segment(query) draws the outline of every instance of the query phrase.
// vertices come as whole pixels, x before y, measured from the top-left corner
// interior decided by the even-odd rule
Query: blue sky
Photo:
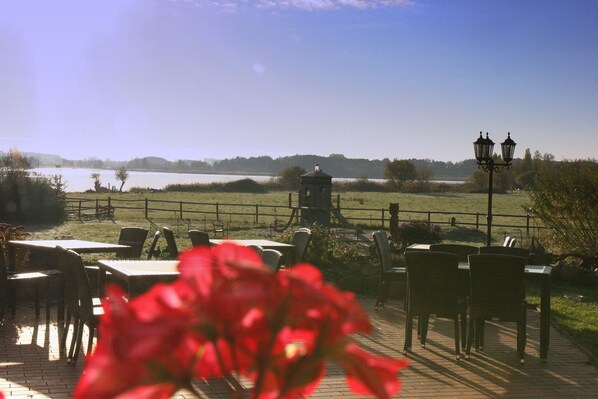
[[[472,143],[483,129],[498,144],[506,138],[507,130],[518,144],[515,156],[522,156],[525,148],[551,153],[558,159],[598,158],[598,1],[289,0],[203,1],[195,0],[3,0],[0,4],[0,150],[54,153],[73,160],[91,157],[124,161],[141,156],[161,156],[170,160],[269,155],[273,157],[298,154],[337,155],[370,159],[417,158],[458,161],[473,157]]]

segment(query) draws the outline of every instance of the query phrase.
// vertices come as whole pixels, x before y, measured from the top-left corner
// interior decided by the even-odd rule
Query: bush
[[[418,243],[423,244],[430,244],[439,243],[443,240],[444,235],[439,225],[429,224],[425,221],[421,220],[416,220],[401,224],[398,228],[398,238],[400,242],[395,244],[403,250],[409,245]]]
[[[5,264],[7,264],[8,258],[8,241],[15,240],[21,240],[26,239],[29,235],[22,226],[15,226],[4,223],[0,223],[0,256],[4,257]],[[15,270],[22,270],[28,259],[28,250],[17,249],[15,255]]]
[[[311,239],[305,255],[305,261],[321,268],[333,265],[344,265],[357,260],[362,256],[359,245],[341,242],[337,236],[327,228],[317,224],[313,224],[310,228],[311,232]],[[288,229],[279,236],[278,240],[282,242],[291,243],[294,231],[293,229]]]
[[[17,151],[11,151],[8,155],[4,155],[0,160],[0,220],[19,223],[49,223],[62,221],[65,217],[65,198],[64,187],[59,176],[52,180],[39,177],[30,177],[26,170],[29,164]]]

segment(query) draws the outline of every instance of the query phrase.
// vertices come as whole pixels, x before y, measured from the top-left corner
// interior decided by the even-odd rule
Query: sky
[[[598,1],[571,0],[241,0],[0,0],[0,151],[43,152],[71,159],[97,158],[124,161],[143,156],[196,160],[269,155],[274,158],[298,154],[342,154],[350,158],[385,159],[430,159],[455,162],[473,158],[473,143],[483,130],[499,146],[509,132],[517,145],[515,157],[522,157],[526,148],[554,155],[556,160],[598,157]]]

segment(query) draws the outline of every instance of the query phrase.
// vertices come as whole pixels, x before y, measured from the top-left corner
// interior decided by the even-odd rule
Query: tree
[[[126,181],[129,177],[129,174],[125,166],[119,166],[115,171],[115,178],[121,182],[121,184],[119,188],[119,192],[122,192],[122,189]]]
[[[100,192],[102,187],[101,186],[100,173],[95,172],[91,174],[91,177],[94,181],[94,188],[96,192]]]
[[[12,150],[7,154],[0,156],[0,220],[21,223],[37,223],[56,222],[64,219],[65,211],[63,184],[53,186],[50,180],[44,178],[30,177],[28,171],[31,164],[29,159],[25,157],[17,150]]]
[[[303,167],[297,166],[290,166],[283,169],[280,173],[279,182],[284,186],[290,189],[294,190],[298,190],[300,187],[300,183],[301,181],[300,176],[306,173],[306,171]]]
[[[415,166],[410,161],[406,160],[399,160],[395,159],[386,164],[384,174],[387,179],[393,182],[396,186],[400,188],[404,182],[414,180],[417,178],[417,172]]]
[[[529,192],[533,211],[549,229],[553,248],[578,256],[596,267],[596,257],[598,257],[598,163],[591,161],[565,161],[551,167],[544,166],[537,174],[536,183]]]

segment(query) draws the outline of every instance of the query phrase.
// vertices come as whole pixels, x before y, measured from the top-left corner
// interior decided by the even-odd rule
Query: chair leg
[[[469,329],[467,338],[466,357],[468,359],[470,355],[473,337],[474,337],[474,325],[475,321],[474,319],[470,317],[469,322]]]
[[[75,347],[74,353],[71,359],[71,365],[75,366],[77,362],[82,344],[82,340],[83,332],[85,326],[85,322],[79,321],[79,325]]]
[[[67,358],[67,362],[72,363],[78,336],[79,336],[79,334],[80,330],[82,335],[82,328],[81,323],[79,317],[74,317],[73,322],[73,335],[71,341],[69,352]]]
[[[459,360],[460,356],[459,332],[459,315],[455,313],[454,318],[454,337],[455,341],[456,359]]]
[[[46,312],[46,321],[48,322],[50,321],[51,309],[51,280],[47,279],[45,286]]]
[[[71,319],[72,315],[69,309],[66,314],[62,335],[60,339],[59,352],[62,356],[62,354],[66,354],[66,344],[68,332],[70,327]]]
[[[91,326],[88,326],[89,331],[89,335],[87,349],[86,355],[88,356],[90,355],[92,351],[93,341],[95,330],[95,328]]]
[[[382,294],[384,289],[384,281],[380,281],[377,295],[375,305],[375,311],[378,311],[379,307],[379,306],[383,306]]]
[[[421,315],[418,317],[419,323],[421,327],[420,336],[420,341],[421,347],[425,347],[428,329],[429,320],[429,316],[430,315],[426,314],[425,315]]]
[[[410,349],[411,349],[412,341],[412,323],[413,319],[411,314],[409,312],[406,316],[405,333],[405,338],[404,345],[403,354],[407,354]]]
[[[462,351],[465,351],[466,347],[467,327],[467,314],[465,313],[461,313],[460,316],[461,330],[460,334],[461,346]]]

